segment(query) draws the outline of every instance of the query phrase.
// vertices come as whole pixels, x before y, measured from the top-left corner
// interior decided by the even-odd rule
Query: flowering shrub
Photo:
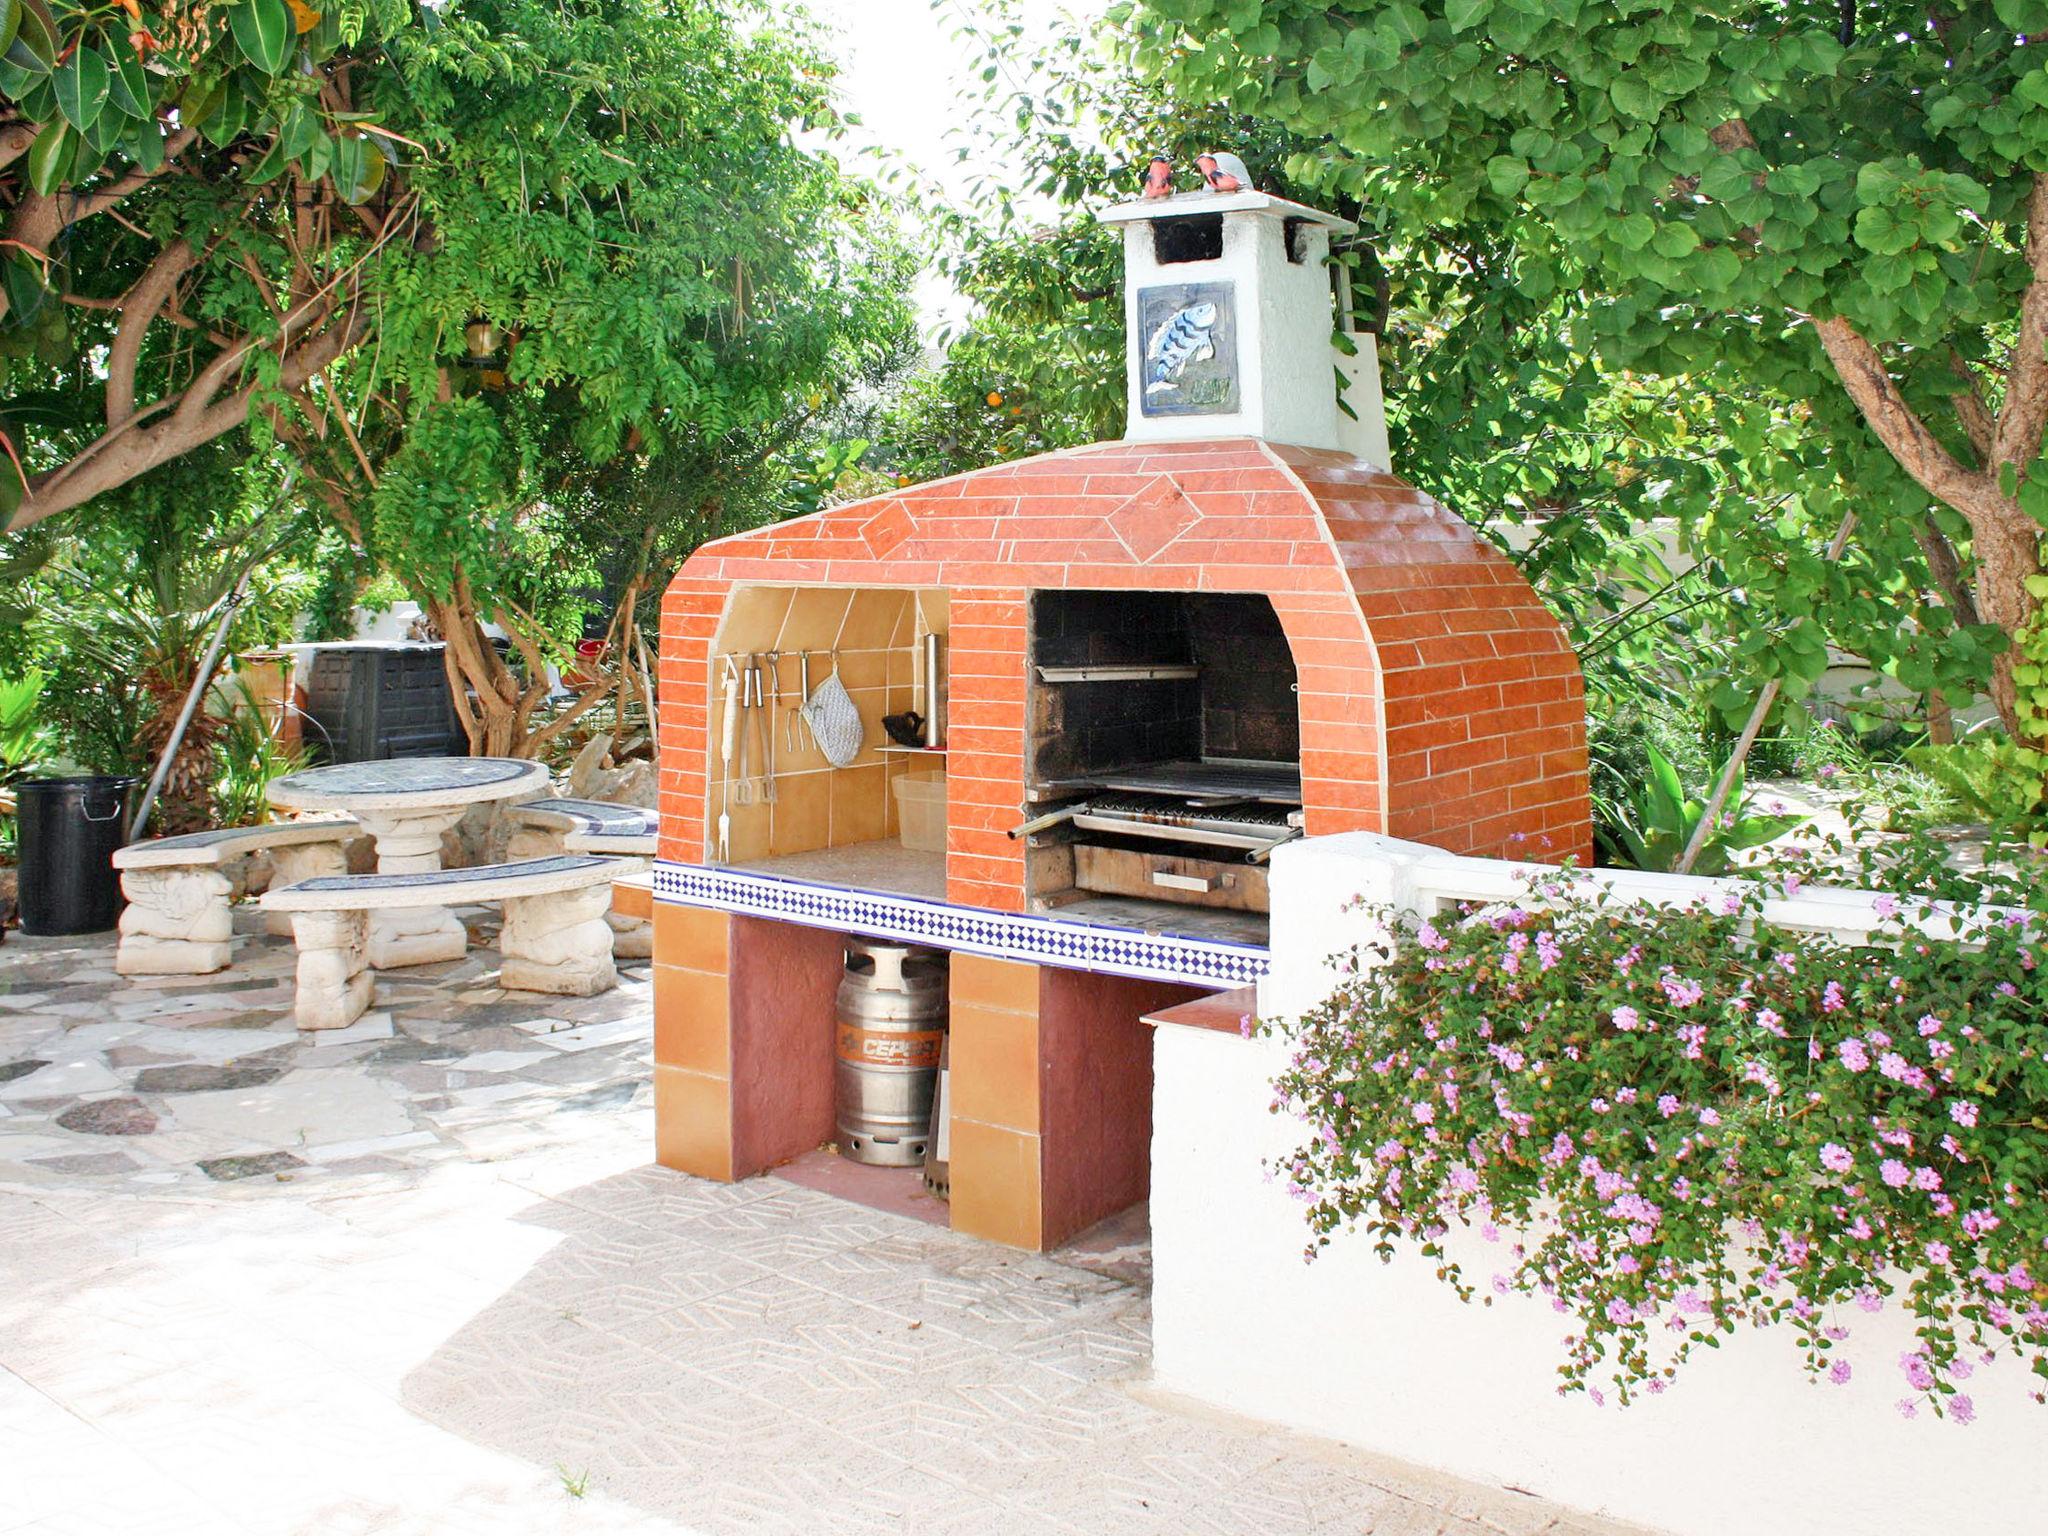
[[[1900,1303],[1916,1318],[1919,1346],[1901,1358],[1907,1417],[1922,1404],[1965,1423],[1975,1413],[1964,1383],[2004,1351],[2048,1378],[2048,1064],[2048,925],[2024,912],[1986,912],[1958,943],[1917,938],[1896,898],[1879,897],[1887,942],[1851,945],[1762,923],[1762,885],[1679,911],[1620,904],[1583,875],[1544,873],[1515,906],[1473,908],[1429,922],[1389,919],[1350,980],[1317,1011],[1282,1028],[1295,1047],[1275,1103],[1305,1120],[1312,1134],[1284,1169],[1316,1235],[1309,1257],[1341,1230],[1363,1228],[1383,1259],[1413,1241],[1466,1301],[1479,1291],[1539,1293],[1570,1318],[1559,1390],[1661,1391],[1689,1354],[1744,1325],[1789,1324],[1813,1373],[1846,1383],[1852,1369],[1836,1350],[1855,1318]],[[1441,1242],[1455,1224],[1500,1245],[1497,1273],[1471,1280]]]

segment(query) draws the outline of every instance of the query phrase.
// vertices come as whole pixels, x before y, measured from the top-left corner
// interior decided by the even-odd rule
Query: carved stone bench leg
[[[612,949],[615,960],[650,959],[653,952],[653,925],[649,919],[623,915],[608,908],[604,918],[612,933]],[[651,867],[652,860],[638,859],[620,859],[621,873],[639,873]]]
[[[374,975],[366,969],[367,912],[359,911],[292,913],[297,958],[296,1023],[301,1030],[339,1029],[350,1025],[367,1010],[373,991]]]
[[[120,939],[114,968],[122,975],[204,975],[226,968],[231,956],[232,918],[229,900],[231,881],[216,869],[205,867],[170,867],[123,871],[121,881],[128,903],[119,920]]]
[[[616,986],[611,930],[604,919],[612,898],[609,883],[561,892],[506,899],[500,939],[502,988],[572,996],[591,996]]]
[[[271,887],[281,888],[317,877],[343,875],[347,873],[347,857],[343,844],[338,842],[298,844],[271,848],[268,855],[272,866]],[[294,935],[293,914],[281,912],[264,913],[265,931],[277,936],[290,937]]]

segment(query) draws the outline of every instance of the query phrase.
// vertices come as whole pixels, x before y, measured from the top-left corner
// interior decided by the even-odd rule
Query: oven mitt
[[[810,699],[801,706],[802,714],[823,756],[833,767],[845,767],[854,761],[862,746],[864,732],[858,709],[835,671],[814,689]]]

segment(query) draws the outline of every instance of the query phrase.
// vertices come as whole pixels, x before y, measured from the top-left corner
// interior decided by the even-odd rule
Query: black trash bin
[[[110,858],[126,842],[127,792],[139,781],[130,775],[26,779],[16,784],[19,848],[19,914],[22,933],[33,936],[57,936],[100,932],[115,926],[119,908],[118,877]]]

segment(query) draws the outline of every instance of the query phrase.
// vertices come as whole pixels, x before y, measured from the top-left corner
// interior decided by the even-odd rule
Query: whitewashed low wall
[[[1339,1239],[1308,1265],[1302,1211],[1264,1166],[1299,1143],[1300,1125],[1270,1112],[1272,1081],[1285,1063],[1282,1043],[1168,1025],[1156,1031],[1152,1198],[1155,1375],[1164,1388],[1406,1460],[1688,1536],[1955,1536],[2048,1530],[2048,1410],[2026,1398],[2030,1374],[2007,1358],[1969,1382],[1979,1418],[1973,1425],[1900,1416],[1894,1404],[1910,1394],[1895,1361],[1914,1341],[1904,1314],[1846,1315],[1853,1379],[1845,1386],[1809,1383],[1792,1338],[1748,1331],[1692,1360],[1666,1394],[1620,1408],[1554,1392],[1565,1321],[1541,1301],[1517,1296],[1464,1305],[1413,1252],[1382,1266],[1365,1238]],[[1274,856],[1273,975],[1260,1000],[1263,1015],[1290,1016],[1328,994],[1327,956],[1357,942],[1366,925],[1344,909],[1355,896],[1429,906],[1452,895],[1510,895],[1516,868],[1360,834],[1301,841]],[[1772,919],[1851,933],[1876,925],[1865,893],[1816,892],[1773,907]],[[1615,874],[1614,884],[1649,901],[1680,901],[1717,882]],[[1457,1253],[1481,1288],[1500,1265],[1476,1234]]]

